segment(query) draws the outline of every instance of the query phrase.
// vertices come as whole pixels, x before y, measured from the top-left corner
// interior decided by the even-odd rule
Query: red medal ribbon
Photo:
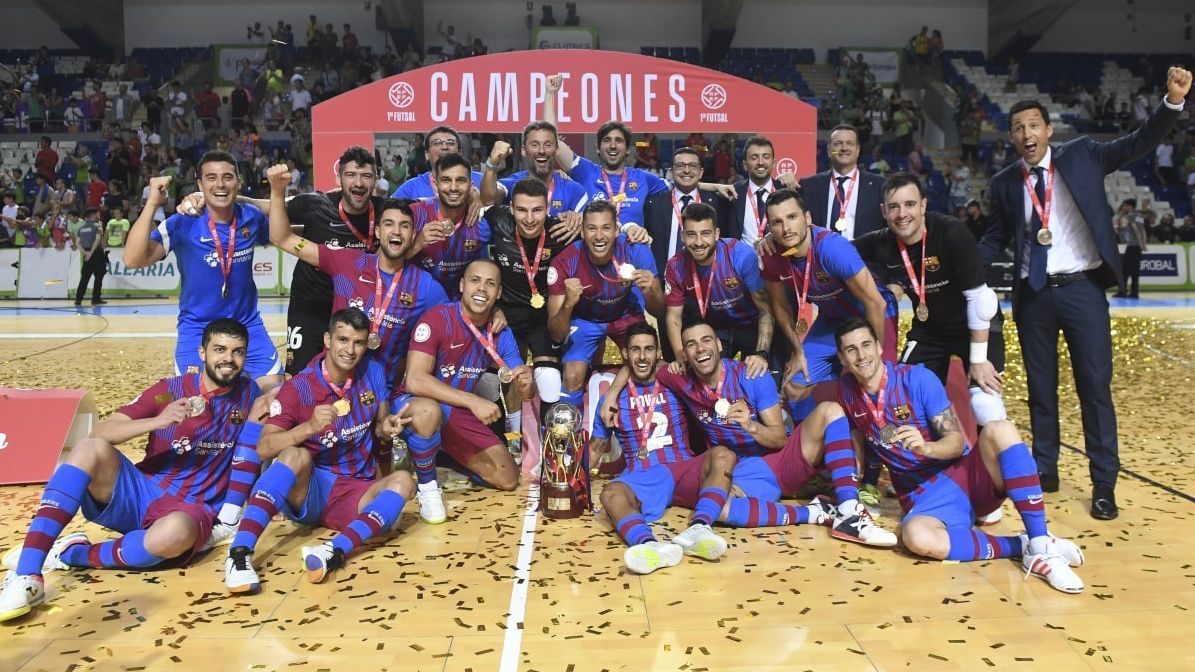
[[[758,207],[757,200],[757,188],[751,186],[748,190],[748,201],[754,214],[758,232],[758,237],[761,238],[765,237],[767,227],[766,216],[766,212],[761,214]],[[767,187],[763,187],[770,196],[774,189],[767,189]],[[754,185],[749,180],[747,185]]]
[[[921,245],[920,282],[915,274],[907,251],[907,247],[904,242],[898,239],[897,242],[902,258],[911,286],[919,301],[919,305],[926,305],[926,300],[925,296],[926,290],[925,282],[926,264],[926,240],[928,236],[927,225],[923,225]]]
[[[697,269],[696,264],[691,254],[686,256],[687,264],[687,271],[693,279],[694,286],[694,290],[701,317],[704,319],[706,315],[709,302],[712,297],[713,282],[717,261],[717,243],[715,243],[714,257],[710,269],[707,287],[703,288],[701,282]]]
[[[538,242],[534,266],[530,262],[525,252],[522,237],[516,232],[517,245],[523,262],[524,272],[527,276],[530,292],[533,297],[540,294],[535,280],[542,260],[542,254],[546,240],[546,229],[542,231]]]
[[[394,274],[383,301],[382,292],[382,272],[380,268],[380,257],[375,255],[375,284],[374,315],[371,321],[371,333],[378,334],[380,339],[380,330],[385,315],[401,282],[402,276],[405,266],[399,268],[398,272]]]
[[[214,396],[219,396],[228,392],[232,386],[218,387],[210,391],[205,390],[202,373],[196,373],[196,386],[200,394],[205,400],[209,400]]]
[[[223,278],[222,295],[226,289],[231,272],[236,248],[236,215],[234,209],[229,226],[229,247],[227,256],[225,256],[222,243],[219,238],[215,222],[210,214],[207,222],[213,241]]]
[[[726,373],[726,366],[720,366],[720,371],[719,380],[715,388],[711,390],[711,388],[703,383],[703,386],[708,398],[712,392],[714,402],[723,397],[722,396],[722,390],[725,383]]]
[[[839,195],[840,191],[836,184],[832,186],[835,198],[839,206],[839,218],[844,220],[847,216],[847,209],[858,180],[859,170],[857,166],[849,177],[848,175],[849,188],[845,195],[845,198]],[[832,175],[832,179],[836,182],[838,177]],[[837,222],[829,222],[832,228]]]
[[[376,243],[375,238],[376,223],[375,222],[375,207],[372,199],[369,200],[368,218],[369,222],[368,237],[363,237],[354,225],[350,222],[349,215],[345,209],[344,204],[344,197],[343,194],[338,206],[339,214],[341,219],[352,234],[361,242],[366,245],[366,249],[372,251]]]
[[[353,383],[353,378],[350,376],[341,387],[332,382],[327,370],[326,363],[327,353],[324,358],[321,362],[321,370],[324,381],[332,391],[336,394],[339,399],[345,399]]]
[[[683,230],[682,216],[682,211],[674,188],[670,193],[675,216],[676,225],[679,230]],[[702,203],[699,189],[695,189],[691,195],[694,199],[692,203]]]
[[[807,299],[809,288],[809,279],[813,272],[812,267],[815,261],[814,252],[814,241],[812,231],[808,242],[809,246],[805,258],[806,264],[803,276],[802,287],[798,288],[796,277],[797,271],[795,263],[790,262],[792,273],[790,278],[797,301],[797,318],[806,320],[806,334],[811,326],[810,322],[811,312]],[[803,340],[805,334],[800,334],[801,339]]]
[[[1054,165],[1053,161],[1043,178],[1045,182],[1045,205],[1038,198],[1035,189],[1030,180],[1030,172],[1023,161],[1021,165],[1024,183],[1029,193],[1033,208],[1041,221],[1042,230],[1048,230],[1052,201]]]
[[[489,329],[489,324],[486,328],[486,337],[483,337],[481,333],[473,323],[465,317],[462,304],[458,303],[458,311],[462,321],[473,335],[481,344],[496,365],[500,368],[506,367],[506,364],[502,357],[497,353],[494,343],[495,336]]]
[[[654,425],[651,421],[655,407],[655,398],[659,391],[660,385],[659,380],[653,382],[653,386],[648,395],[648,403],[640,402],[640,408],[636,411],[639,422],[641,432],[640,441],[642,450],[646,451],[646,445],[652,429]],[[642,398],[645,392],[641,391],[638,386],[628,380],[629,387],[633,390],[636,397]]]
[[[550,172],[547,187],[547,210],[550,214],[551,210],[552,198],[555,186],[556,176],[554,172]]]
[[[622,180],[617,194],[614,193],[608,174],[604,168],[602,171],[602,177],[605,184],[606,190],[610,200],[616,207],[616,211],[621,210],[621,205],[625,197],[625,191],[629,178],[629,174],[624,167],[622,175]],[[616,198],[616,196],[621,196],[624,198]],[[616,221],[619,219],[616,215]]]
[[[885,403],[886,387],[888,379],[888,370],[886,364],[882,364],[884,368],[879,390],[876,401],[873,403],[869,393],[863,388],[862,384],[857,382],[859,389],[860,398],[872,417],[873,423],[878,431],[888,425],[884,414],[885,408]]]

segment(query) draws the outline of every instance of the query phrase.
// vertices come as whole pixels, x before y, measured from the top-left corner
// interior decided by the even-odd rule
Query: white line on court
[[[91,337],[96,338],[177,338],[178,332],[47,332],[45,333],[0,333],[0,340],[35,339],[78,339]],[[285,332],[278,331],[271,331],[267,333],[272,337],[283,337]]]
[[[519,668],[525,611],[530,573],[530,566],[537,525],[540,493],[538,483],[529,483],[528,488],[528,502],[524,513],[523,526],[519,541],[519,552],[516,564],[515,580],[508,609],[508,615],[499,672],[516,672]]]

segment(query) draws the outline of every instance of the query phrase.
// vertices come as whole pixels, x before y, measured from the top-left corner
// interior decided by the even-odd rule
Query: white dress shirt
[[[1053,171],[1053,192],[1048,224],[1053,240],[1047,254],[1047,274],[1073,273],[1098,268],[1102,262],[1089,228],[1060,172]],[[1025,222],[1029,223],[1033,212],[1033,204],[1029,186],[1023,188]],[[1048,182],[1052,157],[1052,147],[1048,147],[1045,156],[1038,165],[1043,168]],[[1026,279],[1029,274],[1029,247],[1022,256],[1021,277]],[[1022,160],[1022,164],[1029,170],[1029,182],[1035,189],[1037,178],[1030,165]],[[1026,232],[1026,245],[1037,245],[1032,232]]]
[[[831,218],[836,200],[836,186],[840,177],[848,178],[843,184],[843,196],[849,196],[846,203],[846,211],[844,215],[846,219],[846,229],[839,233],[849,240],[854,240],[856,209],[859,197],[859,173],[857,167],[849,173],[842,174],[832,170],[830,176],[830,181],[828,191],[827,210],[824,221],[820,224],[831,231],[835,231]]]
[[[743,242],[753,246],[755,242],[759,237],[759,222],[756,218],[754,205],[758,201],[757,193],[760,188],[766,189],[765,200],[776,188],[770,176],[768,180],[762,187],[749,180],[746,184],[746,192],[744,197],[750,200],[744,203],[744,215],[742,223],[743,232],[741,238]],[[766,212],[761,211],[759,215],[764,224],[766,234]]]
[[[678,207],[682,212],[685,207],[681,199],[686,195],[691,197],[689,204],[701,202],[699,191],[696,187],[691,191],[687,193],[674,186],[671,197],[675,199],[675,205],[670,204],[672,211],[670,219],[672,225],[670,233],[668,248],[666,259],[671,259],[683,246],[683,240],[681,234],[681,222],[678,218]],[[659,269],[662,277],[664,269]]]

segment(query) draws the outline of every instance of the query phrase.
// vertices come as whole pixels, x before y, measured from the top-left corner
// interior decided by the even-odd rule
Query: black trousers
[[[80,281],[75,294],[75,302],[80,303],[88,285],[94,277],[94,284],[92,294],[92,301],[98,301],[101,297],[103,278],[107,271],[107,252],[101,249],[96,251],[89,260],[84,261],[82,267]]]
[[[1142,254],[1141,246],[1129,245],[1122,257],[1122,282],[1120,288],[1120,294],[1136,297],[1139,295],[1140,269],[1140,262]],[[1131,283],[1131,292],[1129,288]]]

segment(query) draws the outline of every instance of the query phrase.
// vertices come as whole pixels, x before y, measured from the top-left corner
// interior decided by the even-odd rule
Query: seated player
[[[755,374],[767,369],[773,328],[769,298],[759,272],[759,260],[752,247],[737,240],[721,238],[716,209],[706,203],[693,203],[680,213],[683,248],[668,261],[665,276],[666,332],[677,363],[686,364],[680,335],[682,323],[698,319],[706,321],[714,328],[725,349],[719,356],[732,359],[739,352]]]
[[[913,553],[942,560],[969,561],[1021,556],[1025,571],[1045,579],[1055,589],[1070,593],[1082,592],[1084,584],[1071,568],[1083,564],[1083,553],[1074,542],[1053,537],[1048,532],[1042,491],[1034,460],[1011,421],[992,419],[983,426],[977,451],[966,443],[941,383],[931,371],[921,366],[882,362],[879,340],[868,322],[855,318],[842,322],[834,336],[844,370],[839,399],[867,450],[879,456],[887,466],[902,506],[901,542]],[[1011,498],[1027,529],[1019,536],[992,536],[974,527],[972,522],[1001,506],[1005,497]]]
[[[206,209],[195,215],[175,213],[153,229],[153,212],[165,203],[171,178],[167,176],[150,178],[147,203],[127,236],[122,262],[129,268],[142,268],[162,260],[173,250],[178,262],[181,284],[175,364],[177,373],[197,373],[202,365],[197,356],[201,334],[206,324],[219,317],[229,317],[245,325],[252,337],[245,370],[266,391],[282,383],[282,362],[266,330],[258,308],[258,295],[253,276],[253,246],[268,244],[268,221],[257,208],[236,203],[240,182],[235,159],[225,152],[213,151],[204,154],[198,165],[199,183]]]
[[[454,300],[458,299],[459,281],[463,270],[472,260],[486,256],[491,236],[490,225],[484,217],[475,222],[468,216],[472,199],[469,162],[459,154],[453,152],[441,156],[433,167],[438,192],[435,198],[413,204],[415,241],[406,254],[408,259],[428,272],[438,280],[449,297]]]
[[[389,392],[382,364],[365,356],[370,323],[362,311],[351,307],[332,314],[325,337],[325,349],[303,372],[285,382],[270,405],[268,418],[257,447],[261,458],[274,460],[255,484],[225,564],[225,584],[230,593],[254,593],[261,585],[252,563],[254,548],[271,519],[278,511],[300,524],[322,526],[339,532],[330,542],[300,549],[309,582],[316,583],[343,566],[352,550],[374,535],[390,529],[416,488],[409,474],[399,471],[378,479],[378,466],[374,454],[373,428],[379,441],[387,441],[411,421],[410,415],[389,412],[385,403]]]
[[[703,428],[711,446],[727,448],[739,457],[731,479],[739,496],[732,496],[719,520],[735,526],[752,527],[792,524],[830,524],[833,537],[875,546],[894,546],[896,536],[876,525],[858,501],[856,460],[848,425],[834,404],[820,404],[794,431],[792,437],[786,437],[779,396],[770,376],[750,377],[744,363],[718,357],[723,347],[709,323],[693,322],[681,332],[689,370],[678,375],[675,364],[658,372],[657,380],[674,393]],[[780,497],[793,495],[815,475],[814,465],[823,464],[830,470],[839,504],[835,510],[819,499],[806,506],[779,505]],[[626,372],[620,372],[607,394],[603,417],[610,417],[610,395],[621,389]]]
[[[441,445],[449,456],[487,483],[501,490],[513,490],[519,482],[518,468],[504,443],[487,425],[497,420],[500,412],[497,404],[475,394],[480,376],[490,367],[497,367],[500,383],[514,385],[522,398],[530,398],[534,391],[529,367],[525,366],[509,326],[495,332],[492,320],[496,303],[502,292],[500,269],[494,261],[484,258],[475,260],[466,267],[459,283],[460,301],[431,308],[422,316],[411,338],[404,389],[390,401],[391,408],[400,408],[416,397],[436,402],[442,413],[442,425],[429,441],[414,441],[408,438],[408,445],[418,480],[421,506],[428,509],[424,520],[441,523],[445,516],[441,492],[436,480],[435,455]]]
[[[271,187],[270,214],[271,243],[331,277],[334,311],[355,307],[366,313],[371,323],[367,340],[368,356],[381,362],[393,387],[405,369],[405,360],[411,329],[427,308],[449,301],[442,287],[429,273],[414,265],[405,263],[405,256],[413,240],[413,214],[408,202],[390,199],[380,202],[377,214],[378,252],[374,253],[362,249],[334,247],[322,244],[315,244],[291,231],[285,198],[286,189],[290,182],[290,172],[284,164],[268,168],[267,177]]]
[[[79,567],[133,569],[151,568],[168,560],[184,564],[207,543],[222,503],[239,506],[248,490],[257,463],[255,444],[262,427],[254,421],[267,412],[256,383],[242,373],[250,338],[245,326],[224,317],[205,326],[198,353],[203,372],[160,380],[123,408],[95,426],[90,437],[73,446],[49,480],[18,557],[5,557],[6,564],[15,559],[15,568],[6,577],[0,600],[0,622],[22,616],[45,599],[43,571]],[[80,508],[87,519],[125,536],[93,545],[82,532],[58,537]],[[135,465],[114,446],[149,433],[145,459]]]
[[[850,241],[838,234],[812,223],[808,209],[798,192],[781,188],[767,197],[766,206],[770,234],[761,249],[762,273],[771,300],[772,312],[776,325],[789,340],[791,354],[785,373],[784,394],[794,423],[800,422],[816,405],[812,392],[816,384],[836,380],[837,361],[833,341],[835,327],[849,317],[864,317],[877,333],[890,339],[891,352],[895,352],[897,306],[888,290],[879,287]],[[816,320],[812,312],[817,305]]]
[[[628,326],[645,321],[644,308],[658,315],[662,312],[663,298],[653,256],[648,245],[629,242],[625,236],[619,234],[616,207],[608,201],[593,201],[584,209],[581,239],[560,253],[552,262],[547,274],[548,290],[548,330],[552,339],[567,343],[563,357],[564,373],[562,401],[580,407],[590,362],[601,355],[606,337],[612,338],[618,347],[625,347],[625,333]]]

